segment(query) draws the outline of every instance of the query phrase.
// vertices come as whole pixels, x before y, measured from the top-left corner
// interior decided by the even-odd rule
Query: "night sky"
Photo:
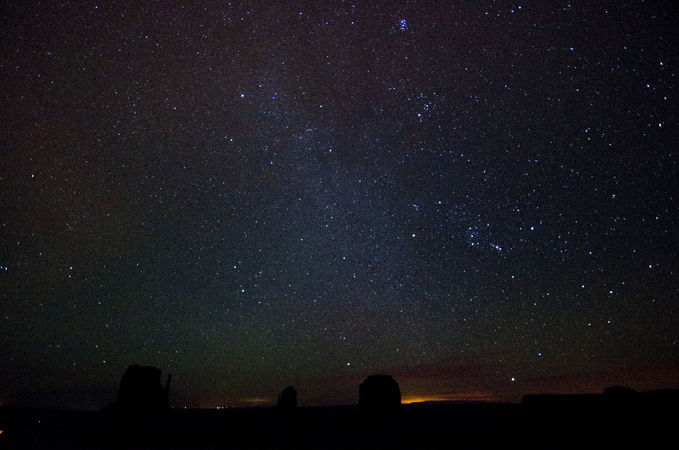
[[[198,407],[273,404],[282,388],[295,384],[301,404],[356,404],[360,380],[371,373],[389,373],[399,382],[404,399],[519,401],[524,393],[600,392],[608,385],[627,385],[636,389],[679,388],[679,216],[677,186],[679,16],[671,1],[500,1],[102,2],[3,2],[0,11],[0,343],[0,403],[98,409],[114,399],[123,371],[133,363],[156,366],[173,375],[171,404]]]

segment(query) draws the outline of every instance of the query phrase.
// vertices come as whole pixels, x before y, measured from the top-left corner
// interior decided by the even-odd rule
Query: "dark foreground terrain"
[[[475,449],[644,448],[676,448],[677,396],[673,393],[650,399],[619,399],[605,402],[598,395],[525,397],[522,404],[423,404],[403,405],[395,409],[367,412],[356,407],[304,407],[286,411],[273,408],[210,410],[171,410],[129,414],[117,412],[72,412],[0,407],[0,448],[21,449],[342,449],[398,448],[407,449]]]

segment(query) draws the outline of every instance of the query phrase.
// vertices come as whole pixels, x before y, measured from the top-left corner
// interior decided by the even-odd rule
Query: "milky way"
[[[132,363],[153,365],[173,374],[172,403],[196,407],[271,404],[284,386],[295,384],[302,404],[357,403],[357,384],[369,373],[390,373],[399,381],[404,398],[518,401],[522,394],[540,392],[598,392],[615,383],[639,389],[679,387],[676,175],[678,18],[671,2],[341,2],[100,2],[9,2],[2,8],[0,218],[0,335],[3,345],[0,403],[97,408],[114,398],[121,374]]]

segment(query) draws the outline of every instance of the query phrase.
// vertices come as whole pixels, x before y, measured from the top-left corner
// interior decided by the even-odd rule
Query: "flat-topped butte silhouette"
[[[581,394],[548,394],[524,395],[520,404],[524,410],[543,413],[548,413],[554,411],[565,412],[575,412],[580,411],[590,413],[610,412],[612,414],[618,414],[622,412],[633,412],[638,413],[645,410],[651,411],[676,410],[679,406],[679,391],[669,389],[638,392],[628,387],[618,386],[612,386],[605,389],[603,393]]]
[[[135,364],[128,367],[122,378],[115,405],[115,407],[121,410],[133,411],[138,410],[155,410],[168,408],[168,403],[169,387],[172,375],[168,375],[166,383],[164,387],[160,383],[162,370],[155,367]]]
[[[288,386],[280,393],[278,399],[277,404],[278,408],[285,410],[289,410],[297,408],[297,393],[296,389],[292,386]]]
[[[390,375],[370,375],[359,385],[359,406],[362,410],[385,409],[390,409],[397,408],[401,403],[401,392],[398,384]]]

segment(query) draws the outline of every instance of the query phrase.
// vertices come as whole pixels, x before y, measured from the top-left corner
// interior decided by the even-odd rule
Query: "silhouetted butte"
[[[390,375],[370,375],[359,385],[359,405],[361,409],[389,409],[398,407],[401,403],[401,392],[398,384]]]
[[[161,369],[149,366],[142,366],[135,364],[128,367],[122,378],[117,398],[117,406],[126,410],[139,410],[167,408],[168,404],[169,385],[171,380],[171,375],[168,375],[167,381],[165,387],[160,384],[161,374]]]
[[[288,410],[289,409],[293,409],[297,407],[297,393],[296,389],[292,386],[287,386],[280,394],[278,398],[277,406],[282,409]]]

